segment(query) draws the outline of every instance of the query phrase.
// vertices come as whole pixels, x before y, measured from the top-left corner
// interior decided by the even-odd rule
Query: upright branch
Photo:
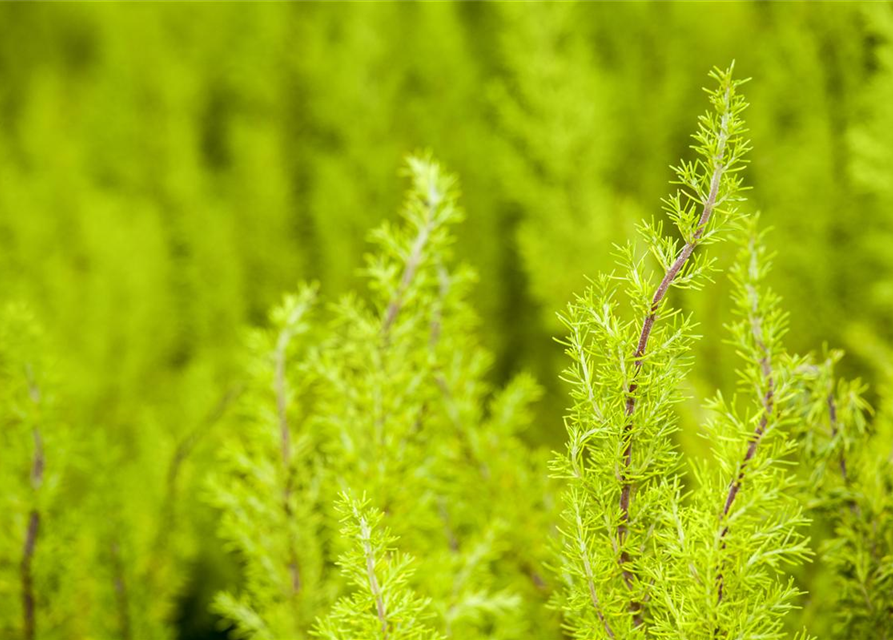
[[[603,626],[606,634],[612,639],[616,637],[614,632],[604,614],[603,609],[597,594],[594,574],[589,556],[589,550],[586,540],[582,517],[578,509],[576,513],[576,526],[577,542],[584,569],[584,574],[592,607]]]
[[[317,438],[305,428],[312,404],[298,409],[297,400],[311,400],[308,392],[318,371],[309,361],[305,337],[316,325],[310,317],[319,291],[315,285],[301,284],[294,293],[287,293],[270,313],[269,328],[249,332],[248,375],[243,388],[229,392],[196,433],[196,437],[218,419],[239,392],[244,418],[239,428],[223,439],[218,473],[209,478],[210,499],[221,511],[220,535],[243,562],[245,580],[238,596],[224,590],[215,595],[213,609],[232,623],[241,637],[289,637],[306,631],[313,609],[324,597],[317,587],[322,556],[316,520],[311,513],[316,503],[313,487],[316,466],[311,443]],[[267,526],[258,529],[257,522],[267,522]]]
[[[284,483],[282,491],[282,507],[286,522],[291,522],[294,516],[292,506],[294,483],[292,437],[288,419],[288,406],[291,394],[287,378],[287,357],[289,346],[296,335],[306,330],[305,317],[316,298],[316,288],[305,287],[295,296],[287,296],[282,308],[276,311],[282,325],[277,338],[273,356],[274,364],[274,389],[280,437],[280,452]],[[288,546],[288,571],[290,578],[292,595],[297,594],[301,589],[301,581],[297,550],[295,549],[293,540],[289,539]]]
[[[835,366],[843,356],[843,351],[826,348],[822,362],[805,367],[811,376],[805,390],[802,416],[807,426],[800,435],[803,453],[801,466],[809,470],[808,483],[817,518],[827,525],[833,536],[821,549],[821,563],[834,571],[828,589],[835,594],[837,605],[834,618],[838,637],[855,638],[886,637],[881,631],[887,629],[893,612],[893,573],[889,571],[893,538],[890,534],[891,494],[890,436],[889,405],[885,406],[878,417],[868,426],[872,409],[863,396],[868,388],[861,380],[843,380],[835,375]]]
[[[847,494],[846,502],[851,513],[857,516],[861,515],[861,508],[851,492],[851,480],[848,473],[846,439],[843,435],[840,422],[838,403],[835,395],[832,377],[831,388],[828,392],[826,400],[832,442],[840,441],[838,463],[841,479]],[[858,419],[862,419],[862,411],[868,407],[857,406],[854,412]],[[856,394],[856,403],[861,404],[861,396]]]
[[[405,295],[415,276],[423,257],[423,253],[432,229],[432,221],[429,217],[418,230],[418,234],[414,240],[397,288],[387,305],[381,332],[387,336],[403,305]],[[426,209],[431,212],[438,204],[440,195],[435,192],[426,202]]]
[[[628,421],[624,429],[625,446],[623,453],[624,468],[621,473],[620,520],[618,538],[622,547],[626,538],[633,484],[630,472],[633,460],[633,443],[635,432],[634,416],[637,398],[638,378],[645,361],[649,341],[662,304],[669,290],[681,275],[685,275],[686,265],[700,243],[710,239],[716,228],[711,222],[717,209],[726,202],[734,199],[741,186],[736,176],[743,166],[743,156],[749,148],[748,143],[740,137],[745,131],[740,116],[746,105],[742,97],[736,93],[736,88],[742,81],[732,81],[733,64],[726,72],[713,71],[712,75],[720,84],[719,90],[712,94],[714,112],[702,117],[695,138],[699,145],[695,147],[702,158],[693,163],[683,163],[676,170],[678,181],[684,188],[675,197],[667,201],[668,211],[686,242],[668,265],[665,261],[672,253],[659,249],[655,251],[665,268],[664,274],[651,299],[647,314],[643,319],[634,356],[633,369],[627,389],[625,411]],[[634,578],[627,566],[630,554],[623,548],[620,558],[624,580],[630,587]],[[692,207],[697,207],[701,212],[692,226]]]
[[[697,289],[703,286],[712,264],[702,248],[722,239],[741,218],[736,205],[744,188],[739,177],[749,145],[741,116],[746,106],[730,69],[710,73],[719,86],[709,91],[711,109],[699,119],[693,147],[697,158],[675,167],[677,192],[664,200],[664,208],[680,237],[665,235],[662,222],[643,222],[638,230],[659,266],[656,276],[645,268],[645,258],[632,242],[620,249],[619,274],[600,274],[560,318],[570,332],[563,343],[573,363],[564,371],[574,403],[566,424],[569,435],[567,453],[556,458],[552,470],[571,485],[564,494],[562,564],[563,573],[571,578],[566,608],[578,637],[621,637],[644,632],[645,606],[654,607],[655,572],[645,564],[670,533],[662,530],[672,520],[671,505],[677,498],[673,483],[663,481],[679,473],[680,462],[671,434],[679,427],[674,405],[683,400],[679,387],[688,371],[694,331],[691,320],[666,304],[670,289]],[[630,320],[622,310],[621,295],[631,302],[634,316]]]
[[[745,477],[747,466],[755,455],[761,439],[773,414],[775,406],[775,388],[776,384],[772,366],[772,355],[764,341],[762,329],[762,317],[758,315],[758,297],[752,286],[748,286],[748,290],[751,294],[753,301],[752,312],[748,319],[750,326],[753,343],[760,356],[758,363],[762,382],[762,415],[749,442],[735,478],[730,483],[722,514],[723,518],[727,517],[740,490]],[[723,530],[722,537],[729,531],[727,526]]]
[[[833,388],[827,393],[827,406],[832,439],[836,440],[839,435],[837,402],[834,396]],[[845,450],[841,448],[839,459],[839,467],[842,479],[845,485],[849,484],[847,468],[846,454]]]
[[[23,636],[25,640],[34,640],[36,634],[35,611],[35,596],[33,572],[32,566],[40,529],[41,515],[37,505],[36,495],[43,482],[45,459],[43,444],[39,428],[36,423],[32,430],[34,450],[32,458],[30,477],[31,488],[34,495],[34,504],[29,513],[20,566],[23,625]],[[40,390],[34,382],[29,368],[28,370],[28,383],[30,399],[37,408],[40,403]]]
[[[762,240],[758,215],[753,215],[743,225],[738,256],[731,271],[734,322],[730,322],[731,343],[743,363],[736,368],[741,392],[728,400],[719,392],[709,404],[710,416],[705,427],[713,452],[713,462],[695,468],[704,491],[698,496],[694,519],[685,528],[691,542],[680,543],[678,557],[694,557],[688,597],[700,603],[685,615],[700,631],[698,637],[749,638],[781,637],[783,619],[800,593],[786,569],[811,557],[808,541],[803,532],[806,524],[795,477],[789,463],[798,445],[789,428],[793,421],[792,400],[802,387],[807,360],[787,354],[782,341],[789,325],[779,297],[766,283],[772,261]]]
[[[356,589],[352,596],[337,601],[328,616],[319,620],[313,632],[314,636],[331,640],[354,640],[358,638],[377,638],[381,640],[443,640],[425,622],[431,615],[428,610],[430,602],[417,596],[407,583],[412,574],[411,558],[400,554],[391,546],[398,540],[381,524],[382,512],[369,507],[367,499],[354,499],[344,492],[336,505],[342,522],[341,534],[350,544],[349,550],[340,556],[338,563]]]
[[[820,482],[828,468],[833,467],[841,482],[850,511],[857,514],[861,509],[852,493],[853,478],[847,455],[848,451],[863,446],[867,428],[866,415],[871,413],[871,408],[863,398],[866,387],[859,379],[850,381],[839,379],[835,374],[835,365],[843,356],[842,350],[826,350],[823,362],[806,367],[814,377],[808,388],[806,416],[809,423],[818,426],[827,423],[828,429],[807,434],[807,454],[815,457],[819,463],[814,466],[813,477]]]
[[[177,526],[177,509],[178,487],[182,469],[201,439],[216,423],[222,419],[230,407],[242,393],[242,387],[238,385],[228,389],[213,408],[196,427],[178,442],[168,464],[164,499],[160,510],[159,523],[153,548],[154,566],[155,570],[162,563],[170,539]]]
[[[388,636],[388,625],[387,612],[375,571],[376,563],[375,551],[372,545],[372,535],[371,528],[366,518],[359,511],[354,504],[354,516],[359,524],[361,541],[365,559],[365,569],[370,591],[375,601],[376,614],[381,625],[382,637],[386,640]]]
[[[752,227],[744,252],[747,259],[747,267],[738,266],[734,273],[738,288],[738,305],[743,315],[741,352],[749,355],[754,362],[756,373],[752,381],[759,395],[761,408],[759,421],[748,441],[746,449],[735,476],[729,483],[720,518],[722,525],[720,536],[721,549],[726,550],[726,538],[729,532],[728,517],[743,485],[747,471],[774,415],[776,408],[776,376],[773,366],[773,355],[777,348],[778,341],[785,328],[784,317],[774,312],[773,306],[776,299],[770,292],[761,292],[758,287],[769,265],[763,261],[763,251],[759,235],[756,230],[757,218],[752,221]],[[725,584],[724,573],[717,574],[717,600],[722,602]],[[766,335],[766,323],[772,335]]]
[[[388,292],[388,298],[382,319],[381,332],[386,339],[411,294],[421,268],[431,256],[442,256],[442,252],[449,240],[444,231],[446,225],[460,220],[462,215],[456,204],[455,177],[447,173],[429,157],[413,156],[407,160],[406,174],[412,179],[412,188],[408,191],[402,214],[412,235],[396,232],[386,226],[379,230],[374,237],[378,242],[387,246],[403,258],[399,280],[394,281],[384,264],[371,263],[370,272],[380,280],[384,290]]]
[[[747,223],[738,259],[732,271],[735,322],[731,324],[734,345],[745,364],[739,371],[740,381],[755,411],[740,412],[734,403],[727,405],[719,395],[714,405],[717,424],[729,431],[719,431],[713,441],[720,460],[715,488],[724,499],[718,504],[705,504],[711,516],[707,544],[717,555],[709,554],[715,574],[714,636],[738,633],[741,612],[756,595],[747,585],[763,584],[763,596],[776,603],[780,612],[799,592],[792,586],[773,585],[768,576],[778,576],[778,562],[798,563],[810,555],[806,540],[799,529],[807,523],[796,500],[795,481],[783,461],[790,458],[797,443],[785,427],[790,418],[792,391],[802,384],[805,361],[785,352],[783,340],[788,324],[778,296],[765,283],[771,264],[758,227],[760,216],[753,216]],[[779,623],[767,615],[764,628]],[[734,527],[736,538],[730,537]]]

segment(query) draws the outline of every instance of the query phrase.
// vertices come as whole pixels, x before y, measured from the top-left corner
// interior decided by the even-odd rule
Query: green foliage
[[[367,270],[372,295],[369,304],[352,296],[341,300],[334,311],[332,338],[321,349],[321,374],[330,393],[322,395],[320,412],[329,431],[331,467],[343,486],[368,491],[408,550],[419,558],[420,593],[431,596],[448,637],[514,637],[533,630],[542,634],[551,624],[538,610],[517,611],[521,593],[536,600],[546,540],[535,532],[548,530],[542,461],[519,442],[517,434],[530,420],[528,407],[537,395],[537,386],[522,376],[487,401],[492,392],[483,379],[491,360],[474,338],[476,322],[465,300],[474,275],[465,268],[450,269],[448,226],[462,218],[457,206],[455,179],[429,160],[415,158],[408,165],[412,185],[403,209],[404,224],[399,230],[386,226],[372,236],[380,252],[369,259]]]
[[[732,274],[737,321],[731,327],[735,348],[744,361],[739,373],[744,396],[727,402],[720,394],[708,406],[711,416],[706,433],[714,451],[709,460],[693,464],[693,486],[684,481],[683,461],[671,436],[678,427],[673,407],[684,399],[680,387],[690,367],[694,330],[692,320],[667,304],[665,296],[672,288],[701,288],[712,266],[699,247],[718,241],[741,221],[735,203],[740,200],[743,156],[749,149],[741,114],[746,105],[729,71],[712,73],[719,86],[709,92],[712,109],[700,119],[694,147],[700,157],[675,169],[680,190],[664,202],[682,240],[664,237],[660,223],[642,224],[640,231],[659,270],[650,274],[631,244],[619,253],[620,274],[601,275],[561,318],[570,332],[565,344],[572,361],[565,378],[572,384],[573,412],[567,417],[568,451],[555,460],[554,473],[565,480],[560,569],[567,586],[560,604],[575,637],[649,638],[782,637],[782,620],[799,592],[779,574],[786,564],[795,564],[810,554],[801,530],[805,520],[791,490],[795,481],[785,462],[793,455],[795,442],[787,433],[796,413],[793,401],[799,363],[786,357],[780,342],[787,325],[777,297],[763,286],[768,267],[754,219],[747,223],[743,248]]]
[[[219,593],[214,608],[235,625],[235,638],[278,638],[301,637],[326,597],[320,586],[320,575],[323,558],[318,539],[318,465],[313,454],[315,444],[301,416],[301,402],[312,380],[312,374],[302,362],[300,344],[311,327],[307,319],[316,298],[316,288],[303,287],[294,295],[288,295],[271,315],[271,329],[252,333],[250,344],[252,357],[246,366],[253,377],[243,395],[244,416],[241,428],[224,448],[218,474],[210,483],[210,501],[221,511],[220,532],[228,547],[239,555],[245,571],[242,594]]]
[[[718,632],[735,637],[783,638],[783,618],[796,606],[799,593],[789,575],[791,568],[812,555],[804,530],[808,521],[798,500],[798,482],[791,468],[791,459],[797,455],[796,440],[790,435],[799,417],[795,398],[800,382],[801,359],[787,355],[781,340],[787,330],[787,315],[781,310],[779,297],[764,284],[770,268],[756,215],[747,222],[742,237],[741,248],[732,271],[736,320],[730,327],[732,341],[743,363],[738,369],[740,394],[728,400],[719,394],[708,403],[711,415],[703,434],[711,444],[712,456],[693,465],[696,488],[689,505],[681,506],[672,518],[677,530],[671,545],[670,575],[675,567],[677,579],[688,588],[672,595],[676,601],[667,607],[672,613],[661,622],[664,635],[671,637],[674,626],[694,637],[712,637]]]
[[[62,425],[56,400],[53,372],[45,351],[45,339],[32,314],[23,306],[6,304],[0,311],[0,403],[2,407],[2,428],[0,432],[0,482],[4,488],[2,495],[3,526],[0,535],[0,596],[5,604],[0,611],[0,630],[6,636],[32,640],[37,637],[57,638],[65,636],[59,632],[75,613],[65,597],[68,588],[65,563],[58,561],[70,541],[70,519],[66,518],[64,484],[69,480],[72,461],[71,441]],[[54,602],[61,597],[67,606],[55,607]]]
[[[307,638],[318,628],[349,636],[376,607],[343,608],[367,592],[338,571],[337,559],[361,548],[339,532],[338,495],[368,495],[368,509],[415,560],[399,592],[425,602],[424,628],[440,638],[620,637],[792,636],[804,627],[824,638],[883,637],[889,633],[891,540],[890,246],[893,16],[887,4],[808,3],[26,4],[0,6],[0,620],[1,638]],[[747,169],[750,204],[739,203],[745,140],[721,139],[722,113],[742,106],[711,89],[713,103],[691,150],[687,135],[705,62],[732,58],[749,82],[748,136],[758,150]],[[404,167],[410,186],[402,204],[396,173],[406,149],[429,148],[462,178],[462,213],[456,179],[425,154]],[[665,221],[639,222],[665,192],[668,158],[681,157]],[[736,234],[744,229],[732,279],[712,277],[733,263],[734,251],[703,250]],[[758,208],[772,221],[775,262],[752,214]],[[572,363],[561,382],[562,354],[550,337],[565,330]],[[699,224],[719,163],[723,168],[710,218]],[[572,436],[550,479],[545,445],[557,449]],[[655,298],[686,246],[692,250]]]
[[[893,552],[890,515],[893,491],[893,470],[889,442],[890,432],[887,402],[875,420],[869,424],[868,418],[871,411],[863,396],[867,389],[860,380],[847,381],[836,377],[834,368],[843,356],[841,351],[829,351],[821,361],[808,367],[809,379],[804,389],[803,409],[807,414],[806,427],[801,435],[809,475],[807,481],[811,491],[802,499],[809,502],[821,526],[819,552],[822,572],[816,581],[835,594],[837,605],[833,611],[818,611],[814,614],[829,627],[828,636],[836,638],[881,637],[889,633],[892,579],[890,569]]]
[[[362,637],[401,640],[436,640],[441,637],[426,625],[426,619],[433,616],[425,611],[431,603],[418,597],[407,584],[412,572],[412,558],[401,554],[392,547],[398,539],[381,525],[382,512],[369,508],[367,500],[352,499],[344,493],[337,507],[342,517],[341,535],[351,541],[351,550],[340,557],[339,564],[356,589],[352,596],[338,601],[327,618],[321,621],[314,635],[334,640]]]
[[[317,630],[326,637],[351,637],[372,625],[385,635],[422,633],[406,622],[419,603],[400,584],[428,599],[429,628],[442,628],[446,637],[521,637],[527,632],[548,633],[555,625],[543,608],[520,606],[524,598],[542,602],[548,590],[542,578],[550,516],[543,458],[521,442],[517,434],[531,421],[530,405],[539,395],[532,378],[521,375],[495,394],[483,379],[491,360],[475,338],[476,321],[466,301],[474,276],[466,267],[451,267],[452,226],[461,219],[455,178],[426,156],[409,158],[406,171],[410,184],[399,225],[385,224],[371,236],[377,251],[367,259],[368,298],[346,295],[326,311],[309,314],[317,295],[315,287],[303,287],[272,312],[270,328],[251,334],[246,369],[252,375],[242,395],[239,428],[226,437],[217,473],[209,486],[209,500],[221,513],[220,535],[243,567],[242,590],[218,594],[214,608],[232,623],[236,638],[305,638],[315,617],[332,605],[334,611]],[[356,596],[332,603],[346,585],[329,569],[345,539],[360,537],[361,546],[341,558],[353,583],[371,553],[386,571],[373,581],[364,567]],[[413,576],[389,561],[390,533],[371,534],[379,522],[401,538],[401,545],[421,559]],[[338,494],[358,486],[375,498],[370,506],[344,500],[336,515],[329,506]],[[379,598],[390,613],[385,626],[376,610]],[[334,521],[350,523],[338,538]],[[371,601],[377,616],[367,617]]]

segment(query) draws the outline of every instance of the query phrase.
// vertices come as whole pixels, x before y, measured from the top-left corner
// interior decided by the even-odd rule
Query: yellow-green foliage
[[[561,638],[570,629],[582,637],[752,635],[808,630],[824,638],[883,637],[891,625],[890,317],[893,296],[893,10],[880,3],[392,3],[9,3],[0,9],[0,638],[211,638],[231,633],[260,638],[348,637],[381,618],[356,578],[357,530],[340,535],[339,495],[366,496],[367,523],[380,517],[385,556],[414,557],[393,591],[418,625],[385,618],[384,637]],[[727,222],[758,218],[774,228],[711,229],[705,240],[733,239],[743,254],[718,244],[705,262],[699,248],[676,285],[661,304],[650,355],[637,365],[635,341],[661,275],[695,231],[688,201],[669,202],[670,220],[659,211],[674,158],[695,204],[708,192],[717,121],[689,148],[704,71],[733,59],[748,96],[747,202]],[[769,428],[728,515],[711,511],[729,490],[763,412]],[[624,471],[625,403],[631,394],[642,406],[641,439]],[[765,412],[766,384],[753,323],[772,331],[774,406]],[[599,389],[610,430],[592,415],[588,388]],[[568,434],[571,450],[549,478],[549,449],[564,451]],[[623,536],[619,496],[628,485],[632,501]],[[649,251],[616,253],[641,231]],[[598,587],[607,627],[591,606],[590,583]],[[813,561],[795,568],[775,561],[805,557],[805,535]],[[568,375],[555,335],[566,341],[573,360]],[[758,540],[778,547],[772,557],[753,552]],[[716,582],[731,590],[714,601]]]

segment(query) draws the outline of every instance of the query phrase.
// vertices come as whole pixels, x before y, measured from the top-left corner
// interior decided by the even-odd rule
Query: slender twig
[[[579,550],[583,563],[585,575],[590,596],[591,603],[608,636],[613,639],[615,635],[604,614],[598,597],[596,592],[594,576],[585,539],[582,519],[578,509],[575,515],[576,519],[577,535]]]
[[[406,293],[423,259],[424,251],[434,227],[434,213],[440,202],[436,194],[430,194],[426,204],[428,213],[426,222],[421,227],[413,243],[402,274],[398,287],[387,305],[382,326],[382,335],[387,336],[403,305]]]
[[[33,563],[41,522],[41,514],[36,505],[36,498],[34,507],[30,510],[20,566],[23,625],[23,640],[33,640],[36,636],[36,604],[33,573]],[[36,494],[39,490],[43,481],[45,462],[45,456],[42,439],[39,428],[35,425],[32,430],[34,449],[30,477],[32,491]],[[30,366],[26,366],[26,371],[30,397],[35,406],[39,407],[41,395],[38,387],[34,382]]]
[[[762,355],[759,361],[760,372],[765,386],[765,391],[761,399],[762,407],[762,414],[759,422],[753,434],[749,440],[747,449],[736,476],[730,484],[720,519],[722,522],[728,516],[735,500],[740,491],[745,478],[746,468],[755,455],[760,442],[767,428],[770,419],[775,409],[775,388],[776,384],[772,366],[771,354],[765,343],[762,330],[762,319],[757,314],[757,299],[756,294],[751,287],[747,287],[753,301],[750,316],[751,333],[757,348]],[[724,575],[721,571],[717,577],[717,590],[718,602],[722,602],[724,585]],[[729,526],[725,525],[720,533],[721,549],[726,549],[726,537],[729,531]]]
[[[166,502],[169,506],[175,496],[180,475],[183,465],[210,428],[216,424],[224,417],[231,406],[242,393],[243,389],[242,385],[235,385],[229,388],[196,428],[179,441],[168,465],[167,480],[167,493]]]
[[[643,322],[634,357],[634,367],[631,382],[628,387],[625,411],[628,420],[624,430],[625,447],[623,452],[624,468],[621,474],[621,492],[620,501],[621,519],[618,528],[618,537],[621,547],[625,540],[628,528],[632,487],[632,482],[629,475],[632,464],[632,441],[634,433],[633,417],[636,406],[637,379],[642,367],[648,344],[659,308],[673,282],[697,247],[716,208],[720,185],[726,167],[722,162],[728,137],[728,130],[731,113],[729,104],[730,90],[725,93],[725,108],[721,121],[718,135],[714,169],[711,176],[709,192],[703,203],[703,209],[692,237],[684,246],[666,272],[653,296],[649,312]],[[621,549],[620,562],[624,581],[631,590],[634,582],[634,576],[628,565],[630,558],[627,550]],[[636,627],[642,623],[640,603],[632,602],[630,608],[634,615]]]
[[[832,439],[836,438],[839,432],[838,425],[838,415],[836,402],[832,391],[827,394],[827,402]],[[845,452],[841,450],[839,462],[839,466],[844,483],[848,484],[849,482]]]
[[[294,514],[291,504],[294,482],[292,465],[291,436],[287,414],[288,392],[286,376],[286,352],[293,334],[287,326],[279,335],[274,356],[275,360],[275,374],[274,385],[280,433],[280,447],[282,466],[285,477],[285,483],[282,494],[282,507],[287,523],[291,523]],[[298,564],[297,551],[289,534],[288,547],[289,560],[287,568],[291,581],[291,590],[293,595],[298,593],[301,588],[300,570]]]
[[[433,350],[439,342],[442,331],[443,312],[444,302],[449,292],[452,282],[449,273],[446,268],[442,263],[438,262],[437,267],[438,280],[439,284],[438,291],[438,296],[432,314],[432,318],[430,326],[429,346]]]
[[[836,439],[839,432],[839,423],[837,406],[833,391],[833,382],[832,389],[827,396],[827,402],[829,418],[831,429],[832,441]],[[844,485],[849,490],[850,482],[847,467],[846,452],[843,446],[841,446],[839,461],[839,467]],[[847,503],[851,512],[857,515],[862,511],[852,495],[848,495]]]
[[[161,562],[171,536],[176,529],[177,523],[177,511],[176,507],[179,481],[183,466],[201,440],[213,426],[223,418],[230,407],[242,393],[243,389],[242,385],[234,385],[228,389],[218,402],[198,425],[178,442],[168,465],[165,494],[164,500],[161,508],[160,523],[153,548],[156,569]]]
[[[582,338],[578,327],[574,327],[574,340],[573,344],[580,366],[582,378],[586,388],[588,399],[594,415],[598,422],[604,422],[604,415],[597,403],[595,398],[590,370],[587,358],[584,350]]]
[[[463,424],[461,415],[451,388],[438,360],[434,366],[434,380],[441,392],[449,417],[456,430],[456,434],[464,455],[469,464],[477,466],[485,480],[489,479],[490,473],[486,460],[478,458],[470,438],[470,432]],[[439,283],[438,295],[432,315],[432,320],[430,325],[429,348],[433,354],[441,338],[444,302],[449,292],[452,283],[449,273],[441,263],[437,267]]]
[[[123,640],[128,640],[132,639],[131,624],[129,606],[129,596],[124,569],[124,565],[121,559],[119,546],[117,541],[113,541],[110,546],[112,565],[114,576],[114,582],[119,619],[119,624],[121,636]]]
[[[387,613],[380,587],[375,571],[376,560],[371,540],[371,529],[365,517],[355,511],[355,514],[360,524],[362,545],[364,550],[366,565],[367,577],[372,595],[375,601],[377,616],[381,624],[381,628],[383,640],[387,640],[388,636],[388,626]]]

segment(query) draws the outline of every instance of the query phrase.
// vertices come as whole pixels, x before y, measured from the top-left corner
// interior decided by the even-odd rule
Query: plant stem
[[[45,465],[45,457],[42,438],[38,427],[34,426],[32,432],[34,447],[30,477],[31,487],[35,495],[35,502],[29,514],[28,521],[20,566],[21,590],[23,611],[23,640],[33,640],[36,636],[36,606],[33,575],[33,561],[40,530],[41,515],[36,503],[36,495],[42,485]],[[34,405],[39,408],[40,402],[40,390],[33,381],[30,365],[25,370],[28,378],[29,394]]]
[[[32,565],[35,548],[40,526],[40,515],[37,509],[32,509],[29,515],[27,531],[23,551],[21,565],[21,578],[23,613],[23,640],[35,640],[35,597],[33,579]]]
[[[123,640],[130,640],[132,637],[130,616],[129,609],[129,596],[125,576],[123,563],[121,560],[119,546],[117,541],[113,541],[110,548],[114,575],[114,581],[119,617],[119,621],[121,636]]]
[[[829,415],[829,419],[832,435],[832,439],[837,437],[838,431],[838,420],[837,407],[832,390],[827,397],[827,403]],[[848,484],[849,482],[845,452],[841,449],[839,464],[841,474],[845,484]]]
[[[576,515],[577,536],[580,554],[582,559],[591,601],[592,605],[608,636],[613,639],[615,635],[603,612],[596,592],[593,573],[584,534],[582,520],[578,509]]]
[[[151,578],[155,579],[166,552],[170,538],[177,526],[177,499],[180,474],[185,463],[201,439],[215,424],[223,418],[231,405],[242,393],[242,386],[236,385],[227,390],[225,394],[205,417],[200,424],[179,441],[168,465],[164,500],[160,511],[159,524],[152,552],[154,560],[151,570]]]
[[[290,535],[290,524],[293,518],[291,503],[293,488],[293,483],[291,435],[287,415],[288,390],[286,376],[286,352],[292,336],[291,328],[287,326],[280,334],[277,343],[275,354],[275,378],[274,383],[276,398],[276,402],[280,433],[280,447],[282,466],[285,477],[285,484],[282,493],[282,506],[286,522],[286,531],[288,552],[289,556],[287,568],[290,578],[292,595],[297,594],[301,588],[300,570],[298,566],[297,553]]]
[[[375,557],[371,542],[371,529],[365,518],[358,515],[361,531],[361,539],[365,555],[367,576],[371,592],[375,601],[377,616],[381,624],[382,636],[383,640],[387,640],[388,636],[388,629],[387,614],[377,577],[375,573]]]
[[[649,313],[643,322],[634,358],[634,368],[631,382],[628,387],[625,411],[628,420],[624,430],[625,447],[623,452],[624,468],[621,474],[621,493],[620,500],[621,522],[618,528],[618,538],[622,549],[627,534],[631,501],[632,483],[629,475],[632,464],[632,441],[634,433],[633,417],[636,405],[636,392],[639,386],[635,381],[642,368],[648,344],[659,308],[673,282],[695,250],[716,207],[720,186],[725,167],[722,162],[728,137],[728,128],[730,116],[729,98],[730,94],[728,89],[725,95],[726,108],[722,117],[718,136],[714,170],[711,176],[710,187],[707,197],[703,202],[703,209],[693,236],[684,246],[665,274],[653,296]],[[630,558],[628,553],[624,548],[619,555],[623,578],[628,587],[632,589],[634,577],[628,566]],[[634,614],[636,627],[642,624],[640,603],[632,602],[629,608]]]
[[[402,307],[406,291],[410,285],[422,260],[424,250],[430,238],[434,225],[433,221],[435,210],[440,201],[435,197],[429,197],[426,203],[428,210],[427,220],[420,229],[414,241],[397,289],[387,306],[381,332],[387,336]]]
[[[831,430],[832,440],[836,439],[839,431],[839,426],[837,406],[834,396],[832,382],[832,389],[827,396],[827,403]],[[850,485],[850,481],[847,468],[846,453],[843,447],[841,447],[839,462],[839,466],[844,485],[849,491]],[[847,503],[851,512],[857,515],[861,514],[861,509],[851,494],[847,499]]]
[[[751,332],[757,348],[762,354],[759,363],[760,370],[766,389],[762,397],[762,416],[750,440],[745,454],[736,477],[730,484],[721,517],[721,521],[727,517],[744,481],[747,466],[755,455],[760,441],[766,430],[770,418],[775,408],[775,380],[772,368],[771,355],[764,341],[762,330],[762,319],[757,314],[757,300],[756,293],[751,286],[747,286],[753,302],[750,317]],[[717,587],[718,603],[723,599],[724,577],[722,571],[717,577]],[[729,526],[725,525],[720,534],[721,546],[723,550],[727,547],[725,539],[729,531]]]

